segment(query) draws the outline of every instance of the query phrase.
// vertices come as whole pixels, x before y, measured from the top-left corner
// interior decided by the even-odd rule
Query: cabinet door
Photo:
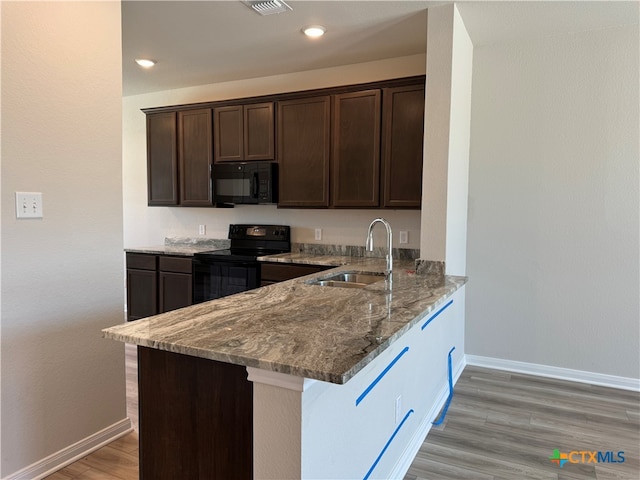
[[[262,160],[274,160],[274,117],[273,102],[264,103],[245,105],[243,110],[244,114],[244,159],[247,161]]]
[[[212,206],[212,191],[210,169],[212,162],[212,122],[210,109],[202,109],[178,112],[179,140],[180,180],[181,187],[180,192],[180,204],[184,206]]]
[[[157,289],[157,275],[156,270],[149,270],[127,269],[127,320],[131,321],[158,314]]]
[[[159,313],[162,313],[191,305],[193,296],[192,279],[193,263],[191,257],[162,256],[158,256],[159,308]]]
[[[420,208],[422,179],[424,120],[424,108],[425,104],[424,85],[402,87],[384,89],[382,154],[383,178],[382,188],[383,192],[382,207],[399,208]]]
[[[317,97],[277,102],[277,131],[278,139],[277,158],[279,165],[279,207],[329,207],[330,119],[330,96]]]
[[[192,304],[192,275],[190,274],[167,272],[160,271],[158,276],[159,280],[159,313],[162,313],[188,306]]]
[[[334,109],[332,129],[332,205],[336,207],[377,207],[379,203],[381,94],[380,90],[369,90],[360,92],[344,94],[334,96]]]
[[[176,136],[176,112],[165,113],[150,114],[146,116],[147,132],[147,157],[148,205],[178,205],[178,169]]]
[[[244,159],[243,122],[243,107],[240,105],[214,108],[214,141],[215,149],[214,162],[233,161],[241,161]]]

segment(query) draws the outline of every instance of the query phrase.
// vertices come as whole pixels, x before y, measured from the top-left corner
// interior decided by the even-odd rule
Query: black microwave
[[[250,204],[268,204],[277,203],[277,163],[269,162],[230,162],[213,164],[212,173],[213,196],[216,203]]]

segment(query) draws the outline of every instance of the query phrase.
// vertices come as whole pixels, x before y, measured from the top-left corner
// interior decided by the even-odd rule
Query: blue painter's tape
[[[369,470],[363,478],[363,480],[367,480],[379,462],[393,440],[401,428],[409,417],[415,411],[411,408],[406,414],[389,439],[376,459],[372,465]]]
[[[361,402],[376,385],[382,378],[394,365],[403,355],[409,351],[409,347],[407,345],[389,364],[364,391],[356,400],[355,405],[358,406]]]
[[[422,325],[421,330],[424,330],[430,322],[434,319],[454,302],[451,299],[449,302],[440,309],[434,314]]]
[[[450,404],[451,400],[453,396],[452,368],[452,353],[455,349],[455,347],[452,347],[448,354],[448,375],[449,391],[449,395],[447,399],[444,407],[441,414],[440,418],[431,423],[434,425],[439,425],[443,422]]]

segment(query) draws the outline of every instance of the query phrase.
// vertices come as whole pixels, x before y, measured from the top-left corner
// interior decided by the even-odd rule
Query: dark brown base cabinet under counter
[[[188,306],[192,304],[192,257],[187,257],[138,253],[126,253],[127,275],[127,322]]]
[[[139,430],[140,480],[208,479],[224,479],[251,480],[253,476],[253,383],[247,380],[246,367],[138,346],[139,389]]]

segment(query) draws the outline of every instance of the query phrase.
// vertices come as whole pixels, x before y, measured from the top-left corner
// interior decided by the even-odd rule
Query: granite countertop
[[[196,239],[184,237],[166,237],[164,245],[153,246],[131,247],[125,248],[126,253],[158,254],[161,255],[186,256],[192,256],[196,253],[216,250],[229,249],[229,240],[225,239],[218,239],[208,238]]]
[[[416,275],[412,261],[394,261],[392,289],[386,289],[384,280],[361,288],[322,287],[305,283],[311,278],[323,278],[341,270],[372,271],[382,272],[386,262],[381,258],[352,258],[349,264],[316,274],[283,282],[105,329],[102,334],[105,338],[168,351],[340,384],[345,383],[413,326],[425,318],[466,282],[466,277],[434,275]],[[329,259],[316,259],[323,265]]]
[[[159,246],[151,246],[141,247],[125,248],[125,253],[131,253],[154,254],[160,255],[183,256],[192,256],[196,253],[213,250],[215,249],[198,246],[181,246],[161,245]]]
[[[351,264],[360,261],[362,258],[340,255],[315,255],[302,252],[292,252],[290,253],[277,254],[262,256],[257,258],[258,261],[263,262],[290,263],[326,266],[339,266]]]

